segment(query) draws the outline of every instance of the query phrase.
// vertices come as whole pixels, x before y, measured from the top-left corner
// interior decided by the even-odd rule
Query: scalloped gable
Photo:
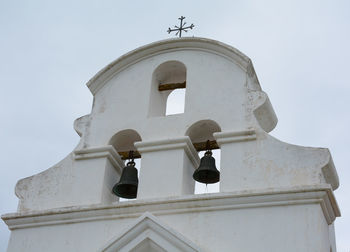
[[[102,252],[116,252],[114,251],[123,252],[147,252],[151,251],[158,252],[168,251],[175,252],[197,252],[201,251],[195,244],[176,231],[161,222],[155,216],[148,212],[147,212],[137,219],[133,225],[120,235],[110,241],[107,246],[100,250]]]
[[[187,38],[179,38],[163,40],[140,47],[120,57],[102,69],[92,78],[88,81],[87,85],[93,95],[95,95],[105,84],[105,83],[115,75],[127,67],[142,60],[161,53],[179,51],[191,49],[200,50],[209,52],[220,55],[234,62],[250,75],[255,81],[256,90],[261,90],[260,85],[250,58],[245,55],[237,49],[218,41],[205,38],[198,38],[191,37]]]

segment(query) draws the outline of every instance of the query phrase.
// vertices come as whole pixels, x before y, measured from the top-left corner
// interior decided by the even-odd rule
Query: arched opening
[[[213,132],[221,132],[221,128],[215,121],[211,120],[202,120],[195,123],[188,129],[186,133],[190,138],[201,159],[203,157],[206,150],[206,143],[209,139],[210,143],[210,147],[212,151],[215,162],[216,167],[220,172],[220,166],[221,152],[213,136]],[[213,184],[207,184],[200,183],[196,181],[195,186],[195,194],[212,193],[219,192],[220,182]]]
[[[175,89],[168,95],[166,107],[166,115],[170,115],[184,113],[185,105],[185,89]]]
[[[152,78],[152,82],[149,107],[149,116],[160,116],[176,114],[184,112],[185,104],[186,76],[186,68],[184,64],[178,61],[168,61],[161,64],[157,67],[153,73]]]
[[[109,144],[110,145],[111,145],[121,154],[122,158],[126,156],[125,155],[124,153],[130,151],[130,150],[137,151],[134,145],[135,142],[140,141],[142,140],[139,134],[134,130],[130,129],[126,129],[118,132],[110,139]]]
[[[142,141],[142,140],[139,134],[134,130],[130,129],[126,129],[118,132],[110,139],[109,144],[113,146],[123,160],[129,160],[129,155],[130,151],[133,151],[133,155],[135,164],[135,168],[138,170],[138,174],[140,173],[141,165],[141,156],[139,152],[137,150],[134,145],[135,142]],[[119,198],[119,202],[133,200],[131,199]],[[116,183],[118,182],[117,180]]]
[[[199,194],[214,193],[220,192],[220,180],[218,183],[210,184],[206,184],[200,183],[196,181],[195,184],[195,194]],[[220,149],[213,149],[212,152],[215,159],[216,168],[220,171],[220,167],[221,151]],[[206,151],[199,151],[198,153],[201,158],[204,156],[205,152]]]

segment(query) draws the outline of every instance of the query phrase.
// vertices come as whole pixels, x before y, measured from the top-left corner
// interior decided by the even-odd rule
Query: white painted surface
[[[188,136],[176,139],[167,139],[166,141],[144,142],[136,142],[135,145],[142,155],[142,169],[140,173],[140,178],[138,194],[138,199],[150,198],[154,198],[174,196],[194,194],[195,181],[192,178],[193,173],[199,165],[199,157]]]
[[[182,252],[199,252],[200,250],[197,246],[177,232],[166,225],[160,222],[158,218],[147,212],[136,220],[134,224],[123,233],[117,237],[112,239],[107,246],[102,249],[103,252],[112,252],[116,251],[125,252],[161,252],[165,251]]]
[[[268,135],[278,122],[267,96],[261,89],[250,59],[235,49],[216,41],[198,38],[183,38],[157,42],[130,52],[101,70],[87,85],[94,95],[94,103],[91,113],[76,120],[75,129],[82,139],[76,149],[57,165],[39,174],[20,180],[16,187],[16,194],[20,200],[18,214],[2,216],[12,230],[8,251],[96,251],[146,211],[150,211],[172,228],[196,244],[204,251],[301,251],[328,251],[334,242],[334,235],[329,227],[340,214],[332,193],[338,186],[338,178],[329,151],[325,149],[296,146],[281,142]],[[207,138],[216,139],[221,149],[221,174],[220,193],[204,196],[194,196],[194,183],[191,176],[198,164],[199,158],[190,141],[198,137],[190,129],[199,122],[208,122],[202,125]],[[137,132],[132,136],[139,140],[135,145],[142,155],[138,200],[126,204],[119,201],[110,191],[119,178],[123,164],[117,152],[130,143],[120,144],[113,142],[124,138],[117,134],[121,132]],[[160,93],[157,89],[158,82],[170,79],[172,81],[187,80],[184,114],[165,116],[167,93]],[[153,202],[159,198],[168,199],[162,213]],[[151,242],[145,242],[138,251],[156,246]],[[246,192],[255,192],[258,196],[247,195]],[[108,206],[103,212],[98,206]],[[225,198],[225,205],[220,201],[220,197]],[[118,212],[118,217],[111,215],[114,211]],[[285,189],[289,193],[280,193]],[[228,196],[224,193],[235,193]]]
[[[157,217],[165,226],[166,231],[178,233],[191,243],[196,245],[203,251],[232,251],[232,249],[242,251],[323,251],[328,252],[330,247],[332,233],[328,228],[328,224],[333,222],[338,210],[337,206],[328,202],[335,202],[330,186],[311,186],[279,190],[241,191],[229,194],[225,193],[185,196],[154,200],[140,200],[118,203],[107,206],[97,206],[77,207],[44,211],[36,213],[15,214],[4,216],[6,222],[12,230],[9,251],[43,251],[100,251],[112,244],[126,233],[133,234],[137,237],[141,232],[130,227],[135,225],[136,219],[148,211]]]

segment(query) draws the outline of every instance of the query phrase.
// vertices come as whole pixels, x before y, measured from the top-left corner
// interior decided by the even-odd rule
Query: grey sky
[[[7,1],[1,0],[0,5],[0,88],[0,134],[1,144],[0,167],[1,171],[0,214],[16,211],[17,199],[13,193],[16,181],[44,170],[59,161],[75,147],[79,139],[72,126],[75,119],[90,112],[92,104],[92,96],[85,84],[98,71],[113,60],[125,53],[145,44],[175,36],[166,34],[167,27],[178,24],[177,17],[184,15],[188,23],[195,23],[195,29],[184,35],[215,39],[235,47],[251,58],[263,89],[268,94],[279,120],[276,128],[271,134],[285,142],[307,146],[327,147],[331,151],[340,179],[340,188],[335,192],[342,214],[336,221],[336,233],[338,252],[348,252],[350,248],[349,231],[350,217],[350,172],[346,158],[349,153],[349,133],[350,83],[348,75],[350,54],[350,1],[325,0],[311,1],[257,1],[139,1],[80,1]],[[0,222],[0,251],[6,250],[9,234],[6,225]]]

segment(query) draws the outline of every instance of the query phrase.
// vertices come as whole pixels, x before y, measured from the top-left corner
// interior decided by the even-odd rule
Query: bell
[[[209,184],[215,183],[219,181],[220,179],[220,173],[217,169],[215,165],[215,160],[212,156],[212,152],[209,149],[209,140],[207,143],[207,149],[208,149],[205,154],[201,159],[199,167],[196,169],[193,175],[194,180],[195,180],[202,183]]]
[[[137,194],[138,182],[138,172],[136,168],[135,167],[135,163],[132,158],[132,161],[128,162],[126,167],[123,169],[121,177],[119,181],[113,188],[113,193],[120,197],[130,199],[136,198]]]

